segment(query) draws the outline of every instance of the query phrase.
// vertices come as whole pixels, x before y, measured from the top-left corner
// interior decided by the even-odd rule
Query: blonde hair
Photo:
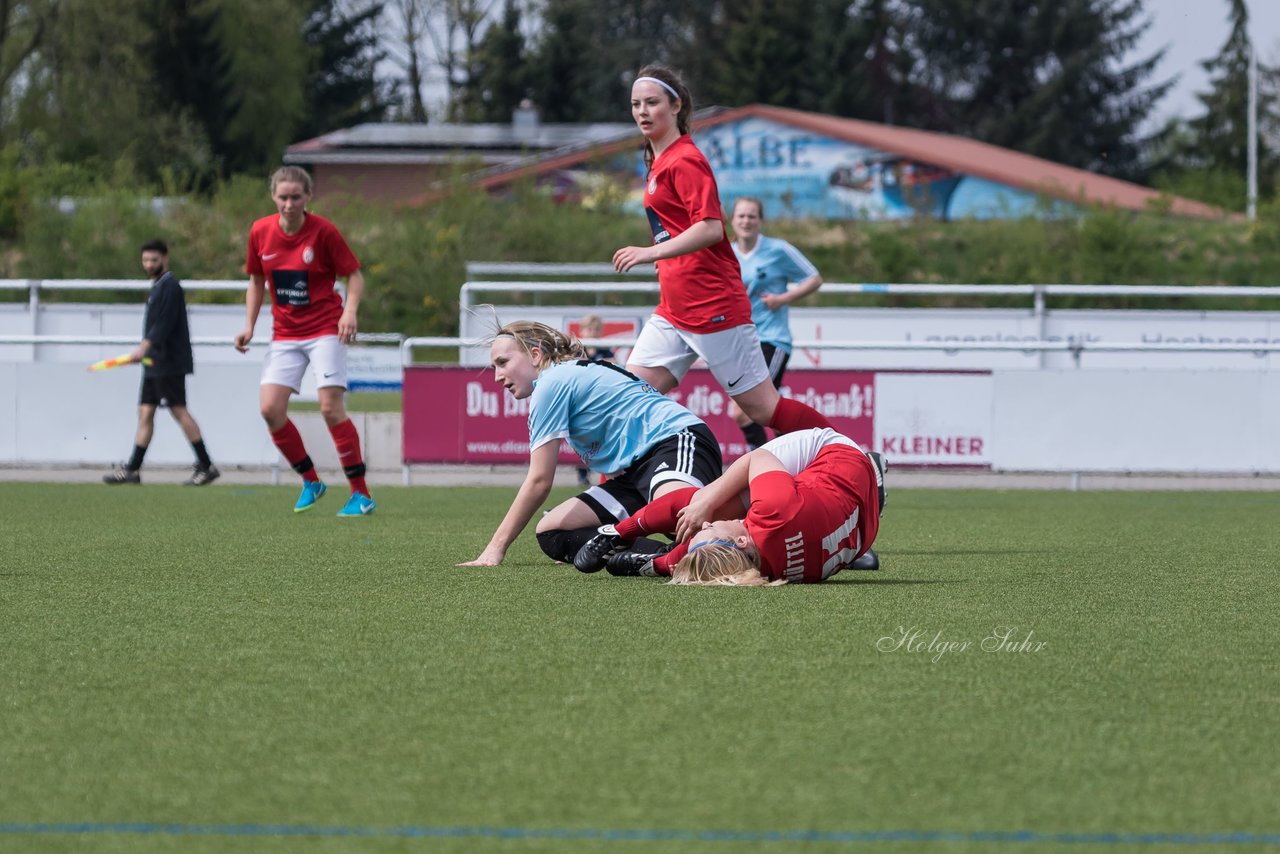
[[[489,343],[500,337],[512,337],[521,349],[532,359],[532,350],[535,346],[542,352],[542,358],[535,363],[538,369],[563,362],[588,358],[584,345],[575,337],[538,322],[525,320],[509,323],[498,328]]]
[[[722,585],[743,586],[774,586],[785,584],[785,580],[773,582],[765,579],[757,565],[745,551],[729,545],[707,544],[685,555],[673,569],[669,584],[712,586]]]
[[[635,77],[651,77],[665,84],[678,95],[680,107],[676,115],[677,129],[682,136],[690,133],[690,117],[693,110],[693,100],[687,86],[675,71],[662,64],[651,64],[642,67]],[[651,169],[655,156],[652,146],[646,139],[644,158],[647,170]],[[675,100],[668,91],[664,90],[670,103]]]
[[[278,169],[270,176],[270,190],[273,197],[278,184],[284,182],[291,182],[301,184],[306,195],[310,196],[313,191],[313,184],[311,175],[303,168],[296,166],[285,166]]]
[[[584,334],[589,329],[603,331],[603,321],[600,315],[592,313],[584,316],[579,322],[579,328]],[[600,337],[597,335],[589,335],[586,337]]]

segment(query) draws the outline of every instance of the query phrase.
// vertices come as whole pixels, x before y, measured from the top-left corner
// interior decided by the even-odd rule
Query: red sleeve
[[[711,169],[704,157],[685,157],[672,164],[671,174],[676,197],[681,201],[689,214],[691,225],[708,219],[724,220],[716,183]]]
[[[799,502],[794,478],[787,471],[769,471],[757,476],[750,481],[751,502],[748,515],[760,523],[770,527],[774,527],[792,517]]]
[[[326,232],[326,245],[337,278],[346,278],[360,268],[360,263],[337,228],[331,226]]]
[[[256,224],[251,229],[248,242],[245,270],[249,275],[266,276],[261,263],[259,244],[259,234]]]

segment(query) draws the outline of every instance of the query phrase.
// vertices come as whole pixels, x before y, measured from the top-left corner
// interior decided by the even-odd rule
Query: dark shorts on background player
[[[774,386],[780,389],[782,384],[783,377],[791,355],[789,351],[778,348],[775,344],[762,342],[761,347],[765,362]]]
[[[710,429],[703,424],[696,424],[657,444],[625,471],[581,493],[577,497],[593,508],[602,523],[612,523],[628,517],[652,501],[654,490],[671,481],[697,488],[707,485],[722,474],[723,466],[719,443]]]
[[[156,377],[144,377],[141,384],[139,401],[140,405],[150,405],[160,407],[186,407],[187,403],[186,398],[185,379],[183,375]]]

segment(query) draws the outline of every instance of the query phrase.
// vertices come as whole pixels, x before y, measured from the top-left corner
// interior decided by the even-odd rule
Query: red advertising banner
[[[438,366],[406,367],[403,382],[403,455],[405,463],[454,462],[477,463],[522,463],[528,460],[527,400],[517,401],[492,379],[492,369]],[[818,370],[789,370],[782,393],[810,405],[828,417],[836,428],[868,449],[873,447],[875,372],[868,371]],[[726,462],[747,451],[741,431],[729,414],[730,399],[708,370],[693,370],[670,395],[704,420],[719,439]],[[561,461],[565,464],[577,464],[578,457],[562,445]]]

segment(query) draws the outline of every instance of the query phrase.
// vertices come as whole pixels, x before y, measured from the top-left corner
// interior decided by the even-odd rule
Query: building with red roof
[[[963,137],[763,105],[708,109],[694,115],[691,132],[714,169],[725,203],[742,194],[762,198],[771,217],[811,217],[841,219],[901,219],[924,215],[939,219],[1015,217],[1061,213],[1080,205],[1103,205],[1133,211],[1158,209],[1185,216],[1218,219],[1226,214],[1217,208],[1135,184]],[[604,181],[625,182],[637,200],[644,181],[640,135],[632,123],[583,125],[541,124],[525,109],[511,125],[366,125],[289,146],[284,161],[312,168],[319,189],[341,187],[371,197],[418,204],[438,195],[445,168],[463,161],[476,166],[463,180],[495,192],[517,181],[532,180],[561,196],[589,201]]]

